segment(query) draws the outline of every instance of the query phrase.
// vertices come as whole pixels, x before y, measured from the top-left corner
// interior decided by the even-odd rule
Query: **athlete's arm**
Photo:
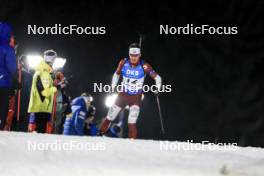
[[[144,63],[143,66],[145,73],[149,75],[153,80],[155,80],[156,85],[158,90],[161,90],[162,80],[160,76],[154,71],[150,64],[146,63]]]
[[[121,73],[122,68],[125,62],[125,61],[123,58],[119,63],[117,68],[114,74],[113,73],[112,81],[111,86],[112,84],[112,88],[115,88],[119,80]]]

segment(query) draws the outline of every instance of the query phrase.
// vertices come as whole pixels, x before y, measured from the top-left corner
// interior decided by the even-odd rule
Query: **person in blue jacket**
[[[14,87],[14,80],[16,80],[16,74],[17,66],[15,53],[14,46],[14,38],[11,27],[7,23],[1,22],[0,23],[0,130],[3,130],[7,116],[8,108],[9,93]]]
[[[95,109],[91,104],[91,103],[93,99],[91,95],[85,93],[81,95],[81,96],[74,99],[73,100],[71,104],[71,109],[72,113],[68,115],[67,116],[64,125],[63,134],[66,135],[78,135],[80,136],[85,135],[85,129],[88,121],[91,121],[88,119],[93,118],[93,117],[95,113]],[[92,131],[94,130],[93,128]]]

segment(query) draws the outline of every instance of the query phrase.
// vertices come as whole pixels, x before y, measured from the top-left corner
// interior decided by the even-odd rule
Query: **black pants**
[[[9,99],[9,89],[5,88],[0,88],[0,130],[4,130],[3,129],[5,125],[6,118],[8,113]]]
[[[50,118],[50,114],[48,113],[35,113],[36,131],[39,133],[46,133],[46,129],[48,120]]]

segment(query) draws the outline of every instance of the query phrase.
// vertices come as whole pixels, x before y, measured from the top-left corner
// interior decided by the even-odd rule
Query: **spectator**
[[[72,114],[69,114],[66,119],[64,125],[64,129],[63,134],[66,135],[77,135],[81,136],[85,134],[85,132],[86,124],[92,122],[93,117],[95,114],[95,108],[92,104],[91,106],[92,99],[93,100],[91,95],[84,93],[79,97],[75,98],[72,102],[71,111],[72,109]],[[91,130],[94,132],[94,128]],[[95,132],[96,134],[97,132],[97,131]]]
[[[14,86],[14,82],[16,79],[16,72],[17,68],[15,52],[14,47],[14,38],[11,27],[6,23],[0,22],[0,106],[1,104],[0,111],[0,130],[4,130],[2,129],[4,128],[8,110],[9,98],[9,94],[10,90],[12,90]]]
[[[31,91],[29,106],[28,112],[30,113],[34,113],[35,118],[32,118],[29,123],[37,125],[36,126],[36,131],[40,133],[50,133],[49,126],[51,119],[51,115],[53,108],[54,94],[56,93],[57,89],[53,85],[53,81],[51,75],[52,71],[52,65],[54,61],[57,56],[56,52],[52,50],[49,50],[44,52],[44,60],[42,60],[38,66],[37,65],[36,71],[33,77]]]
[[[56,99],[56,105],[53,111],[54,111],[54,133],[57,134],[61,134],[62,132],[63,124],[65,120],[65,112],[67,108],[68,105],[70,104],[69,99],[65,92],[65,89],[67,85],[67,81],[62,72],[57,72],[55,76],[54,84],[57,88]]]

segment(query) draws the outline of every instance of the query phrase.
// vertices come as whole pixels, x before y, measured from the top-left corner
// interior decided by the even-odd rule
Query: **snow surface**
[[[206,149],[204,150],[188,150],[171,148],[168,150],[162,148],[159,141],[143,140],[118,139],[103,137],[71,137],[67,136],[42,134],[7,132],[0,132],[0,176],[92,176],[102,175],[113,176],[111,175],[120,176],[131,175],[135,176],[142,175],[147,176],[166,175],[181,176],[220,176],[224,175],[233,176],[264,176],[264,149],[249,147],[244,148],[238,147],[234,150],[223,150],[223,147],[216,150],[209,149],[208,145],[198,144]],[[187,144],[182,142],[170,142],[169,145],[174,146],[180,144]],[[70,143],[72,146],[73,150],[69,150]],[[40,148],[35,148],[31,146],[37,146]],[[67,149],[66,144],[69,144]]]

